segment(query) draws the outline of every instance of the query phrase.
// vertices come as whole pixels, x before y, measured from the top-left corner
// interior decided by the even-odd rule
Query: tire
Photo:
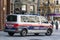
[[[35,35],[39,35],[39,33],[35,33]]]
[[[47,36],[53,35],[52,34],[52,30],[50,29],[49,28],[45,34]]]
[[[26,36],[27,34],[27,32],[24,28],[20,33],[21,36]]]
[[[12,32],[8,32],[9,36],[13,36],[15,34]]]

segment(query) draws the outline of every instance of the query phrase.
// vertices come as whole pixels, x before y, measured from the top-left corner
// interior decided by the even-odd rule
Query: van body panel
[[[5,29],[4,29],[5,32],[15,32],[16,33],[16,32],[19,32],[20,33],[20,31],[22,31],[24,28],[27,29],[28,33],[40,33],[40,32],[47,32],[47,30],[49,28],[53,29],[52,25],[48,23],[43,23],[43,21],[45,21],[46,20],[47,21],[45,18],[44,20],[42,21],[41,19],[43,19],[43,17],[42,16],[37,16],[35,15],[35,16],[34,15],[12,15],[13,16],[13,18],[11,18],[10,21],[9,18],[7,20],[5,24]],[[31,17],[32,16],[32,20],[31,19],[29,19],[30,21],[27,20],[25,19],[23,19],[27,21],[21,22],[22,21],[21,18],[25,18],[25,16],[28,16],[26,17],[28,19],[27,17],[29,17],[30,16]],[[34,22],[35,20],[33,20],[34,19],[34,17],[37,17],[38,18],[36,22]],[[16,19],[15,19],[15,16],[16,16]],[[9,15],[8,15],[7,18]],[[38,19],[40,19],[38,20]],[[21,16],[22,16],[22,17]],[[24,16],[24,17],[23,16]],[[15,19],[15,20],[14,19]],[[13,21],[12,20],[13,20]],[[32,20],[33,20],[33,21]]]

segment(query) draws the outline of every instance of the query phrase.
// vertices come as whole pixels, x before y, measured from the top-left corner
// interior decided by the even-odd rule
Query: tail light
[[[10,27],[18,28],[19,24],[5,24],[5,26]]]
[[[14,26],[16,29],[19,25],[20,24],[14,24]]]
[[[4,24],[4,26],[7,26],[7,24]]]

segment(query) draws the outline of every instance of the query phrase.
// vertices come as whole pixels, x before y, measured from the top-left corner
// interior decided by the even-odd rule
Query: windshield
[[[17,16],[15,15],[10,15],[8,16],[7,17],[7,21],[16,22],[17,20]]]

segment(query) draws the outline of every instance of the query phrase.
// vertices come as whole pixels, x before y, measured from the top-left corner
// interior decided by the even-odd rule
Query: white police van
[[[39,35],[39,33],[45,33],[45,35],[50,36],[51,35],[53,30],[53,26],[52,25],[48,23],[48,21],[45,17],[41,16],[33,15],[24,15],[12,14],[13,15],[8,15],[6,19],[6,21],[4,30],[6,33],[7,31],[9,35],[12,36],[15,34],[13,33],[20,33],[21,36],[24,36],[28,34],[29,33],[34,33],[35,35]]]

